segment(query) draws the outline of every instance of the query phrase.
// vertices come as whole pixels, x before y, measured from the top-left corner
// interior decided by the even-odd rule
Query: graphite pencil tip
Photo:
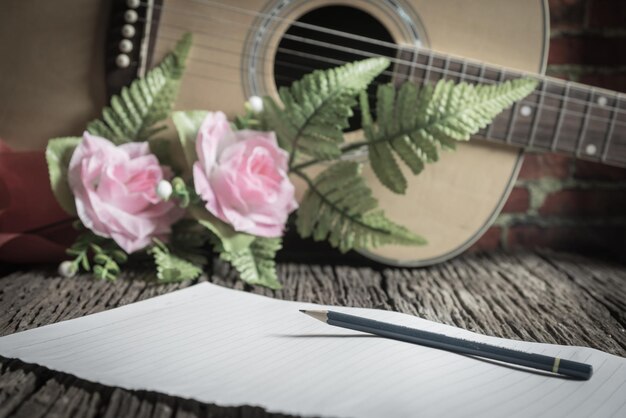
[[[321,310],[302,310],[302,309],[299,311],[323,322],[327,322],[328,316],[327,318],[328,312],[329,311]]]

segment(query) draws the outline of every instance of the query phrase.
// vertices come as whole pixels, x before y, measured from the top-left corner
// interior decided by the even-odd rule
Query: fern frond
[[[203,226],[194,220],[190,219],[184,219],[173,225],[169,245],[170,247],[175,249],[174,252],[177,256],[186,260],[199,267],[204,267],[209,263],[209,259],[211,255],[210,251],[207,251],[207,246],[211,241],[212,234]]]
[[[160,282],[175,282],[194,279],[201,274],[202,270],[194,264],[186,260],[171,253],[165,244],[158,240],[155,240],[155,244],[148,252],[153,255],[157,270],[157,277]]]
[[[386,58],[372,58],[323,71],[319,70],[305,76],[299,81],[294,82],[289,88],[283,87],[279,90],[279,95],[284,107],[284,110],[270,97],[264,97],[264,109],[262,117],[266,125],[271,126],[276,133],[281,147],[292,152],[299,151],[319,159],[331,159],[339,157],[341,153],[339,146],[343,141],[343,131],[348,125],[348,120],[352,115],[352,109],[356,103],[356,95],[368,86],[374,78],[388,66],[389,62]]]
[[[177,44],[172,52],[156,67],[148,72],[145,77],[134,80],[129,87],[123,87],[119,95],[115,95],[111,99],[109,107],[105,107],[102,112],[102,118],[93,121],[88,124],[87,129],[91,134],[106,138],[117,144],[132,141],[147,140],[163,128],[153,126],[168,117],[177,94],[185,65],[185,60],[191,46],[191,34],[186,34]]]
[[[79,235],[71,247],[66,250],[67,254],[74,258],[70,263],[69,271],[73,274],[77,273],[81,269],[87,272],[91,271],[96,278],[111,281],[116,280],[120,272],[120,264],[127,262],[128,256],[113,240],[95,235],[92,231],[87,231]],[[93,262],[90,262],[90,253],[93,254]]]
[[[364,131],[366,137],[370,142],[368,149],[370,163],[380,181],[389,188],[393,187],[395,191],[406,188],[407,182],[402,173],[393,155],[391,148],[389,144],[381,141],[377,142],[373,142],[372,138],[377,138],[376,134],[375,127],[369,114],[369,106],[366,93],[362,92],[360,96],[360,105],[362,110]],[[377,93],[377,108],[380,124],[380,132],[387,137],[392,134],[390,129],[393,122],[392,114],[393,108],[395,91],[393,86],[389,85],[388,88],[378,88]]]
[[[78,137],[67,137],[65,138],[55,138],[50,140],[47,145],[45,155],[47,163],[51,188],[60,206],[69,214],[76,215],[76,210],[74,196],[69,186],[67,173],[73,152],[82,139]]]
[[[312,181],[304,174],[295,172],[307,182],[309,187],[299,208],[296,222],[298,233],[304,238],[312,236],[315,241],[328,240],[332,246],[337,247],[343,252],[356,248],[363,249],[387,244],[418,245],[425,244],[425,240],[405,228],[395,224],[386,218],[383,211],[376,209],[379,204],[361,176],[361,165],[355,162],[343,161],[334,164],[319,175]]]
[[[377,112],[378,118],[374,124],[371,118],[366,97],[362,93],[360,102],[364,120],[364,133],[367,139],[371,166],[380,182],[395,193],[403,194],[407,187],[407,181],[398,164],[395,155],[415,174],[422,171],[425,163],[437,161],[439,148],[455,148],[455,141],[465,141],[487,125],[503,110],[529,94],[535,89],[537,82],[531,79],[517,79],[494,85],[474,85],[441,80],[434,86],[425,86],[421,90],[411,83],[406,83],[397,91],[393,85],[380,85],[377,92]]]
[[[224,260],[230,262],[233,267],[238,271],[241,279],[246,282],[253,285],[260,285],[274,289],[278,289],[282,287],[277,277],[276,270],[275,255],[282,245],[281,238],[270,238],[256,237],[252,243],[247,247],[234,252],[221,252],[220,257]]]
[[[281,238],[266,238],[235,231],[232,226],[220,220],[202,208],[191,208],[192,215],[197,219],[198,223],[210,231],[209,240],[214,250],[220,254],[220,258],[230,263],[239,273],[241,279],[250,284],[266,286],[270,288],[277,289],[281,287],[276,274],[275,254],[281,247],[282,243]]]

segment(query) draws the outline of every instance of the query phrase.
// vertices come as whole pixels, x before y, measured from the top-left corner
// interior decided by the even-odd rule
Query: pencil
[[[457,353],[470,355],[536,369],[587,381],[591,376],[593,371],[592,365],[539,354],[535,354],[462,339],[369,319],[347,314],[332,311],[320,310],[299,310],[314,318],[333,326],[355,330],[397,340],[449,351]]]

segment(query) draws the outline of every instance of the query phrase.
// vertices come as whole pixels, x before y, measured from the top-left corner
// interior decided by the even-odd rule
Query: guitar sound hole
[[[315,26],[314,28],[303,25],[291,25],[280,42],[274,64],[274,74],[277,87],[288,86],[294,81],[316,69],[327,69],[345,63],[368,58],[371,54],[395,58],[395,50],[388,45],[349,38],[338,34],[316,29],[321,27],[357,35],[370,39],[391,43],[395,42],[388,30],[375,18],[362,10],[345,6],[328,6],[316,9],[302,16],[297,22]],[[390,82],[391,76],[382,74],[371,84],[368,92],[371,110],[374,110],[376,85]],[[355,114],[350,120],[349,131],[359,129],[361,125],[360,109],[356,109]]]

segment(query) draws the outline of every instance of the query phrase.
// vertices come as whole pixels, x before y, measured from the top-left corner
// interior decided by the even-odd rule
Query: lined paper
[[[0,338],[0,355],[41,365],[99,383],[131,389],[154,391],[225,406],[246,404],[263,407],[270,411],[302,415],[378,417],[382,416],[583,417],[626,417],[626,359],[588,348],[522,342],[485,336],[403,314],[371,309],[328,307],[305,303],[282,301],[203,283],[182,290],[108,311],[15,334]],[[391,340],[330,326],[300,313],[298,309],[320,309],[324,308],[511,348],[590,363],[594,368],[594,376],[588,381],[570,380],[439,350]]]

